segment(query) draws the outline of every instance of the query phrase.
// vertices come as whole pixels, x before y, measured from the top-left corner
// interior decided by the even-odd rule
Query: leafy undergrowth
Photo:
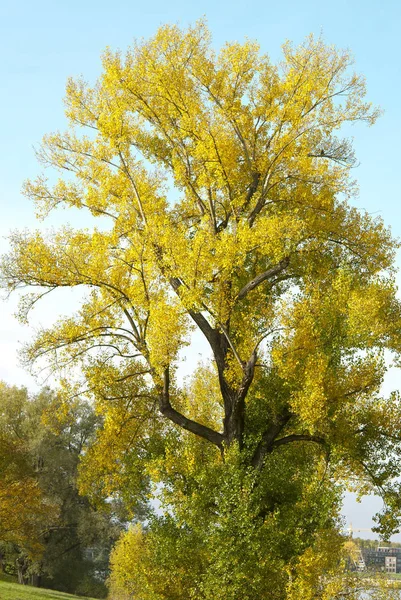
[[[0,580],[0,600],[93,600],[95,599],[86,598],[79,596],[72,595],[62,592],[52,590],[20,585],[16,583]]]

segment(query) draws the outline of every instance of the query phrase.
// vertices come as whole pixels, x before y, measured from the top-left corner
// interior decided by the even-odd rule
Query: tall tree
[[[104,416],[104,429],[84,458],[82,488],[106,496],[121,490],[134,497],[142,492],[149,481],[165,483],[156,492],[165,499],[165,522],[156,516],[147,539],[159,535],[160,545],[190,532],[198,546],[201,567],[193,583],[193,597],[234,598],[272,598],[271,581],[277,598],[298,596],[297,565],[305,599],[307,582],[302,569],[313,560],[313,549],[329,547],[327,532],[335,530],[341,484],[347,480],[364,491],[380,490],[390,510],[379,517],[382,533],[387,536],[399,523],[400,497],[393,477],[399,474],[401,408],[397,394],[381,399],[380,386],[386,369],[384,352],[399,356],[401,309],[396,293],[393,260],[397,245],[381,221],[355,209],[348,201],[356,189],[349,172],[356,163],[350,142],[336,135],[344,124],[375,121],[379,112],[365,101],[364,78],[349,72],[350,56],[311,37],[297,49],[286,43],[283,61],[275,67],[254,42],[226,44],[218,54],[212,49],[206,26],[202,22],[184,32],[173,26],[162,27],[150,41],[135,44],[126,55],[105,51],[102,76],[93,87],[82,80],[68,81],[66,100],[70,131],[46,136],[38,158],[66,175],[53,186],[43,176],[25,185],[41,216],[60,206],[74,207],[102,218],[102,229],[76,231],[68,227],[45,236],[37,232],[11,235],[11,252],[3,259],[3,277],[9,289],[40,288],[21,303],[22,320],[41,297],[60,288],[81,286],[89,290],[79,312],[40,332],[26,352],[27,361],[47,360],[54,369],[80,368],[87,390]],[[198,374],[187,388],[180,387],[177,368],[194,329],[201,331],[210,348],[214,367]],[[310,585],[310,598],[323,580],[317,576]],[[330,566],[316,558],[314,572]],[[255,563],[254,552],[263,552],[267,559]],[[162,562],[167,574],[171,566],[162,552]]]

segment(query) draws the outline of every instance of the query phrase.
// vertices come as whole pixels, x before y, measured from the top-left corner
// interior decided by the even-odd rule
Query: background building
[[[377,549],[370,549],[366,548],[361,550],[362,555],[367,569],[372,570],[384,571],[390,573],[396,573],[401,572],[401,548],[378,546]]]

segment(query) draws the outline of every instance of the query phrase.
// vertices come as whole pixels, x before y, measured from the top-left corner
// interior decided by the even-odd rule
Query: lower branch
[[[221,448],[225,437],[220,433],[191,419],[188,418],[171,406],[169,392],[169,369],[167,368],[164,373],[163,389],[161,391],[159,397],[159,408],[162,415],[184,429],[201,437]]]
[[[327,445],[325,439],[319,436],[310,435],[306,434],[292,434],[274,441],[269,447],[269,451],[271,451],[275,448],[286,444],[298,441],[307,441],[312,442],[323,445]]]
[[[277,439],[273,438],[279,427],[279,423],[271,428],[257,448],[252,461],[253,466],[260,469],[263,465],[263,461],[266,455],[270,453],[275,449],[283,445],[295,442],[303,442],[303,441],[316,443],[328,448],[326,440],[322,437],[308,434],[293,434]],[[284,425],[280,426],[282,430]]]

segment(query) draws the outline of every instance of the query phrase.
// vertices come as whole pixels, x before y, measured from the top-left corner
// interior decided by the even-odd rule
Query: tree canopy
[[[9,291],[28,288],[19,313],[24,321],[39,298],[60,288],[81,286],[88,291],[79,311],[39,333],[25,352],[26,359],[81,375],[82,388],[65,384],[65,398],[84,392],[94,400],[104,425],[85,455],[81,471],[82,490],[105,497],[116,494],[133,501],[153,486],[165,513],[154,516],[145,534],[136,529],[127,543],[159,549],[141,556],[158,556],[151,583],[141,585],[141,598],[300,598],[314,598],[323,579],[304,575],[305,564],[311,573],[332,572],[338,529],[339,504],[344,484],[365,492],[380,491],[389,509],[377,518],[384,537],[398,526],[401,506],[395,476],[399,475],[401,412],[398,393],[382,399],[380,389],[386,369],[385,352],[399,360],[401,312],[395,281],[394,256],[399,246],[381,220],[354,208],[350,202],[356,190],[351,174],[356,162],[350,140],[342,137],[341,128],[360,121],[372,125],[380,112],[365,101],[365,79],[350,71],[350,55],[311,37],[297,48],[285,43],[283,60],[275,66],[255,42],[228,43],[216,53],[204,22],[186,30],[164,25],[151,40],[137,43],[125,53],[105,51],[102,75],[93,87],[82,79],[68,80],[66,98],[69,131],[46,136],[38,156],[43,165],[56,168],[64,176],[53,185],[44,175],[25,184],[25,193],[34,200],[40,217],[59,207],[74,207],[101,218],[100,227],[78,230],[66,226],[46,235],[36,232],[12,233],[10,253],[3,259],[2,274]],[[194,330],[199,330],[210,347],[212,362],[195,367],[192,380],[182,384],[178,370]],[[167,573],[182,573],[182,595],[169,596]]]

